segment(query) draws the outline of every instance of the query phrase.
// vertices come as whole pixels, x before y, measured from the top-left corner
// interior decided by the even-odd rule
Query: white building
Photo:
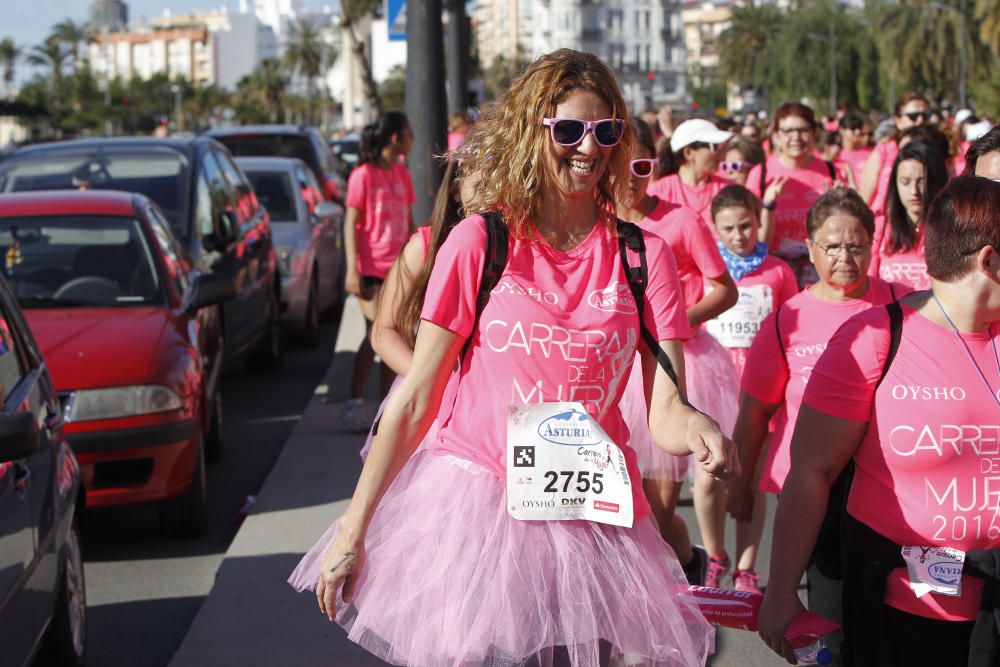
[[[241,13],[252,13],[264,24],[270,27],[276,36],[279,45],[283,44],[287,36],[289,23],[298,17],[304,9],[302,0],[252,0],[252,12],[250,6],[251,0],[240,0]]]
[[[679,1],[675,0],[541,0],[534,2],[523,0],[481,0],[477,3],[475,29],[483,67],[493,61],[482,54],[494,55],[495,46],[483,46],[506,33],[507,37],[499,42],[504,56],[512,59],[519,44],[530,59],[561,48],[571,48],[594,53],[613,68],[627,102],[635,113],[665,105],[682,106],[687,103],[685,59]]]

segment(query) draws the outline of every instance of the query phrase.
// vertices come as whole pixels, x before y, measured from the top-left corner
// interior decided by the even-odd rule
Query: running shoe
[[[348,431],[358,433],[366,433],[371,429],[372,421],[365,413],[363,399],[348,399],[344,404],[340,414],[340,419],[343,425]]]
[[[728,572],[730,567],[730,560],[727,554],[724,552],[721,558],[708,557],[707,572],[705,578],[705,586],[711,588],[721,588],[722,580]]]
[[[689,584],[696,586],[700,586],[704,585],[708,564],[708,557],[704,548],[693,544],[692,549],[692,558],[687,564],[682,567]]]
[[[759,576],[753,569],[745,570],[734,569],[732,576],[735,590],[750,593],[761,594],[762,592],[758,585],[759,580]]]

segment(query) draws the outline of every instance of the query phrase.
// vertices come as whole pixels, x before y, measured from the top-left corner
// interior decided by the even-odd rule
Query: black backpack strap
[[[780,326],[780,314],[781,308],[780,304],[774,313],[775,317],[775,327],[777,339],[777,343],[783,359],[787,368],[788,364],[787,354],[782,338]]]
[[[658,363],[678,389],[684,404],[692,407],[680,386],[679,379],[672,363],[646,325],[643,318],[648,272],[645,245],[641,229],[633,223],[618,219],[617,226],[621,262],[638,312],[640,335],[649,350],[655,357]],[[639,266],[630,265],[628,254],[629,249],[639,256]]]
[[[897,353],[901,341],[903,321],[903,314],[901,305],[899,301],[895,301],[885,306],[889,316],[890,322],[890,345],[886,359],[879,379],[876,388],[881,385]]]
[[[495,211],[489,211],[482,214],[485,221],[486,241],[486,255],[482,277],[476,300],[476,312],[472,330],[462,349],[460,360],[464,359],[470,347],[482,313],[490,298],[492,291],[498,283],[507,265],[508,257],[509,234],[502,213]]]
[[[837,178],[836,177],[836,170],[835,166],[833,162],[829,160],[825,160],[826,165],[832,182],[836,182]]]

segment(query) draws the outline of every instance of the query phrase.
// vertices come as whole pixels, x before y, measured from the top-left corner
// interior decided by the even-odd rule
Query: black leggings
[[[948,621],[931,619],[906,613],[886,605],[884,613],[884,625],[891,667],[917,667],[923,665],[938,667],[966,667],[968,662],[969,642],[974,622]]]

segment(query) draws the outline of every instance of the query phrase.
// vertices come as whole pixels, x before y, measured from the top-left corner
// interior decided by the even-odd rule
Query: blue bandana
[[[749,257],[741,257],[731,252],[721,241],[717,241],[718,248],[734,281],[738,281],[747,275],[751,274],[759,268],[767,256],[768,248],[766,244],[762,242],[757,242],[753,252]]]

